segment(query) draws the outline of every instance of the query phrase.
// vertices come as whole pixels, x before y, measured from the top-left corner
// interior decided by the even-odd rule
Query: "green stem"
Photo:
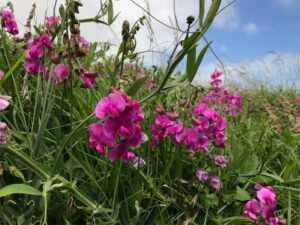
[[[27,155],[21,151],[17,149],[15,149],[9,146],[7,146],[3,148],[6,152],[12,155],[17,158],[30,168],[41,178],[46,181],[46,180],[50,179],[50,173],[44,170],[42,166],[33,160]],[[73,184],[69,181],[62,177],[61,178],[60,180],[58,177],[58,180],[64,183],[64,187],[72,192],[75,197],[84,204],[88,207],[93,210],[97,209],[97,205],[87,196],[82,192]]]

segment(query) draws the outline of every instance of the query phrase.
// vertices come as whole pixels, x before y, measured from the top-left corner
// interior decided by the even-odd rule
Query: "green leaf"
[[[199,0],[199,8],[200,6],[199,13],[199,26],[201,27],[203,23],[203,21],[205,10],[205,0]]]
[[[196,53],[196,46],[188,53],[187,58],[186,71],[188,80],[191,82],[192,82],[194,76],[193,72],[194,74],[195,69]]]
[[[111,25],[116,19],[119,14],[118,12],[116,16],[114,16],[113,5],[113,4],[112,0],[109,0],[107,11],[108,15],[108,21],[107,25]]]
[[[196,74],[196,72],[197,72],[200,65],[208,49],[212,42],[209,42],[201,51],[197,58],[197,61],[196,61],[194,74]]]
[[[130,88],[129,86],[129,88],[126,92],[126,94],[132,97],[136,95],[138,91],[142,88],[147,79],[146,75],[145,77],[142,78],[134,82]]]
[[[60,17],[61,17],[63,21],[65,17],[65,10],[63,5],[60,5],[59,10]]]
[[[0,86],[9,76],[13,75],[12,74],[15,70],[20,64],[23,60],[25,57],[27,53],[27,51],[25,51],[22,55],[17,61],[5,75],[1,81],[0,82]]]
[[[202,61],[208,49],[212,42],[209,42],[201,51],[196,60],[196,45],[189,53],[187,59],[187,67],[186,69],[187,73],[187,77],[190,83],[191,82],[192,82],[195,76]]]
[[[248,192],[247,191],[243,189],[238,186],[237,186],[236,190],[237,189],[234,199],[241,201],[246,201],[250,199],[251,199],[251,198]]]
[[[22,184],[14,184],[6,186],[1,189],[0,190],[0,197],[6,196],[14,194],[20,194],[35,195],[39,196],[43,194],[38,190],[28,185]]]

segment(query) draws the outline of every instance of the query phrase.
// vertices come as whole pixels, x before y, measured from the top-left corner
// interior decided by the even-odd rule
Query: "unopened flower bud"
[[[59,64],[60,62],[60,57],[57,55],[54,55],[50,56],[50,61],[55,64]]]

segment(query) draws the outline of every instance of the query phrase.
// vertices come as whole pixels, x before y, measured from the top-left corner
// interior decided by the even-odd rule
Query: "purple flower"
[[[208,172],[204,170],[198,170],[196,173],[196,177],[201,181],[206,181],[208,178]]]
[[[222,184],[220,180],[217,176],[212,176],[210,180],[210,186],[217,190],[220,190],[222,188]]]
[[[212,155],[212,157],[214,161],[215,165],[216,165],[221,168],[222,168],[222,169],[226,167],[228,160],[229,159],[225,156],[219,155]]]

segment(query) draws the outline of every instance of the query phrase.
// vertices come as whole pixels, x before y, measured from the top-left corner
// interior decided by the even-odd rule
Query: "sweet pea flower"
[[[55,68],[54,71],[56,74],[57,79],[56,80],[57,83],[61,83],[69,79],[70,71],[69,65],[58,64]]]
[[[3,24],[7,31],[7,32],[13,35],[15,35],[19,34],[19,32],[17,24],[15,20],[15,18],[12,12],[5,10],[0,9],[0,15],[2,18],[2,26]]]
[[[204,170],[198,170],[196,173],[196,177],[201,181],[206,181],[208,178],[208,172]]]
[[[243,216],[248,217],[252,220],[258,222],[259,218],[257,214],[261,213],[261,217],[267,225],[283,225],[286,223],[285,219],[281,219],[274,216],[274,212],[277,205],[277,202],[275,193],[274,189],[270,186],[263,186],[259,184],[255,184],[255,189],[257,189],[258,190],[256,194],[257,195],[257,199],[253,199],[247,202],[245,208],[246,206],[246,209],[243,214]]]
[[[220,190],[222,188],[222,184],[220,180],[217,176],[212,176],[210,180],[210,186],[217,190]]]
[[[133,152],[131,152],[131,148],[138,148],[140,145],[148,140],[147,135],[143,132],[140,124],[144,119],[144,114],[140,107],[139,103],[125,94],[117,93],[111,93],[106,97],[102,98],[96,106],[95,111],[96,116],[104,122],[90,125],[90,138],[89,140],[91,148],[96,148],[100,153],[105,154],[105,147],[109,148],[108,159],[113,163],[121,157],[125,163],[129,163],[135,167],[140,167],[145,164],[143,160],[137,159]],[[117,143],[119,139],[121,141]]]
[[[222,169],[226,167],[228,160],[229,159],[225,156],[219,155],[212,155],[211,157],[213,158],[215,165],[216,165],[221,168],[222,168]]]
[[[96,115],[99,119],[103,119],[108,115],[115,117],[119,116],[121,112],[122,112],[125,110],[126,104],[125,100],[122,96],[122,95],[115,93],[111,93],[113,94],[109,94],[108,97],[103,98],[97,105],[95,109],[95,113]]]
[[[260,211],[261,213],[261,206],[259,202],[255,199],[253,199],[247,202],[245,208],[246,206],[246,210],[244,211],[243,216],[248,217],[252,220],[254,221],[258,221],[258,219],[257,215]]]
[[[257,196],[258,198],[263,204],[272,206],[276,206],[277,204],[275,192],[273,188],[269,186],[265,187],[258,184],[254,187],[258,190],[257,192]]]
[[[0,95],[0,111],[4,110],[5,109],[9,106],[9,100],[12,98],[9,96]]]

